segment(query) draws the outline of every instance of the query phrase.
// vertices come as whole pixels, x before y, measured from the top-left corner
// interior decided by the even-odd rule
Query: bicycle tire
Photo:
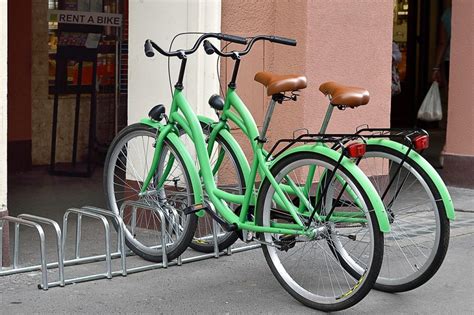
[[[120,206],[119,202],[131,198],[139,199],[138,189],[132,185],[140,185],[148,171],[146,161],[143,170],[143,177],[133,174],[136,179],[137,183],[128,184],[127,170],[132,169],[136,173],[133,164],[129,167],[119,167],[119,156],[127,160],[129,148],[136,147],[129,141],[136,140],[142,136],[147,138],[147,144],[143,146],[153,151],[153,144],[156,139],[156,129],[144,124],[137,123],[124,128],[114,139],[108,151],[104,168],[104,190],[108,208],[118,215]],[[127,224],[127,220],[124,219],[126,225],[125,236],[127,246],[137,255],[147,260],[155,262],[162,262],[163,258],[162,252],[158,244],[158,234],[159,225],[156,221],[158,217],[152,213],[151,215],[144,214],[143,209],[139,214],[143,219],[138,225],[143,231],[144,241],[137,239],[136,234]],[[180,209],[174,208],[179,215],[178,220],[182,219],[185,223],[177,222],[178,228],[183,230],[179,236],[171,219],[167,219],[167,228],[173,230],[169,233],[172,240],[175,233],[176,237],[167,248],[167,256],[169,261],[181,255],[187,248],[194,234],[197,223],[197,215],[184,216],[181,210],[187,205],[180,201],[175,200],[174,205],[181,205]],[[183,159],[173,144],[165,139],[164,147],[160,165],[165,162],[167,153],[173,154],[176,163],[182,167],[183,171],[181,175],[186,182],[187,203],[194,203],[190,199],[193,195],[193,191],[188,170],[184,166]],[[114,177],[119,178],[123,187],[124,191],[115,190]],[[162,206],[157,203],[155,198],[150,198],[146,200],[140,199],[151,206]],[[128,161],[120,160],[120,164],[127,166]],[[115,194],[121,194],[124,198],[117,199]],[[137,158],[143,158],[140,154],[131,154]],[[115,169],[125,174],[115,175]],[[152,223],[156,231],[154,232],[150,227]],[[149,151],[142,156],[146,159]],[[145,239],[152,239],[145,244]],[[140,160],[140,166],[144,162]],[[172,218],[171,214],[166,218]],[[173,193],[177,195],[178,191]]]
[[[405,195],[401,195],[403,187],[399,194],[400,202],[404,207],[398,209],[394,207],[395,201],[386,210],[394,214],[391,232],[385,234],[384,262],[374,288],[386,292],[402,292],[414,289],[422,285],[434,276],[441,265],[446,255],[449,243],[450,225],[440,193],[426,171],[417,163],[408,156],[402,166],[407,173],[401,186],[405,185],[409,174],[414,179],[406,191]],[[366,161],[372,158],[381,158],[390,159],[396,168],[404,158],[404,154],[396,150],[383,146],[369,144],[365,155],[359,164],[365,173],[369,172]],[[413,205],[408,204],[410,212],[404,214],[408,199],[416,197],[417,202],[423,197],[423,190],[432,206],[432,216],[421,208],[422,204],[418,202]],[[414,272],[402,278],[400,274],[403,270],[393,270],[402,264],[412,268]],[[376,183],[377,176],[368,174],[380,195],[383,187],[381,182]],[[431,251],[427,252],[431,240],[432,230],[435,234],[432,238],[433,245]],[[398,247],[403,259],[396,258]],[[420,260],[427,255],[426,262],[420,265]],[[383,202],[387,206],[389,198],[384,198]],[[405,221],[402,217],[410,217],[410,222]],[[415,209],[420,209],[419,214],[414,214]],[[406,268],[408,274],[411,268]],[[418,219],[419,225],[413,218]],[[394,266],[395,260],[399,263]],[[392,173],[389,168],[388,174]],[[419,255],[415,256],[417,250]],[[416,250],[412,251],[413,246]],[[418,247],[416,242],[420,243]]]
[[[272,245],[282,241],[282,237],[274,234],[264,233],[259,233],[265,258],[273,274],[286,291],[301,303],[312,308],[327,312],[345,309],[354,305],[363,299],[372,288],[377,278],[382,263],[383,253],[383,235],[379,228],[378,222],[374,211],[367,210],[372,208],[369,198],[351,173],[341,165],[337,171],[351,186],[365,206],[361,213],[365,219],[365,223],[352,223],[348,224],[341,222],[325,223],[327,231],[323,231],[320,239],[301,241],[304,245],[297,248],[298,242],[286,252],[283,246],[279,248]],[[360,231],[365,228],[366,232],[362,238],[353,238],[353,241],[360,240],[368,243],[359,259],[365,259],[367,266],[363,276],[353,277],[340,266],[340,261],[335,260],[332,252],[323,248],[332,244],[342,247],[349,257],[355,257],[358,246],[352,246],[351,237],[336,232],[336,226],[344,231]],[[282,178],[300,166],[313,165],[325,167],[330,170],[335,168],[336,161],[315,152],[297,152],[283,158],[271,167],[271,171],[277,182],[281,182]],[[273,212],[279,210],[273,208],[273,195],[274,189],[266,178],[261,186],[257,203],[257,225],[269,226]],[[291,259],[296,259],[296,265],[305,266],[290,273],[288,269],[293,265],[283,266]],[[303,258],[304,252],[309,254],[314,250],[316,254],[307,259]],[[328,276],[322,275],[325,262]],[[306,274],[299,275],[300,269],[309,270]],[[343,245],[341,240],[346,237],[350,239]],[[334,288],[337,284],[341,292],[335,292]],[[318,264],[322,264],[320,270],[313,267]],[[307,174],[303,168],[298,174]],[[316,283],[313,279],[320,279],[315,290]],[[331,285],[325,285],[324,280],[329,281]],[[301,257],[295,257],[299,250]],[[341,279],[342,284],[343,288],[337,279]],[[328,260],[332,267],[328,267]],[[327,290],[328,297],[324,295]],[[334,278],[337,283],[332,283]],[[307,290],[317,291],[315,293]],[[336,273],[333,267],[337,268]],[[310,248],[305,247],[310,244]]]

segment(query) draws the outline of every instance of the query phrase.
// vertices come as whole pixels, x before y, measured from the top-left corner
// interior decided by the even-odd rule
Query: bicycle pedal
[[[278,240],[274,241],[274,244],[279,246],[279,249],[286,252],[290,249],[294,247],[296,244],[296,236],[294,235],[285,235],[287,236],[283,236]]]
[[[245,230],[240,230],[236,231],[238,238],[242,241],[246,243],[248,243],[254,240],[255,236],[253,232]],[[254,221],[253,215],[254,211],[254,206],[249,205],[249,209],[247,215],[247,220],[252,221]],[[241,211],[242,206],[240,205],[234,209],[234,213],[239,216]]]
[[[357,238],[356,235],[348,235],[347,237],[351,240],[356,241]]]
[[[208,211],[209,210],[207,206],[204,204],[197,204],[186,207],[183,211],[185,215],[187,215],[198,212],[202,210]]]
[[[213,218],[225,231],[229,232],[233,231],[237,231],[238,227],[236,224],[230,224],[225,221],[218,216],[211,208],[212,205],[208,205],[205,203],[203,204],[197,204],[186,207],[183,211],[186,215],[192,214],[200,211],[203,210]]]
[[[257,238],[255,238],[255,233],[251,231],[245,230],[241,230],[237,231],[237,233],[238,236],[243,242],[248,243],[253,241]]]

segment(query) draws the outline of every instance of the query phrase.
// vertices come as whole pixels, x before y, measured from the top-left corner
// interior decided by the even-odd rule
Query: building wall
[[[129,124],[137,122],[141,118],[146,117],[149,111],[154,105],[163,104],[169,110],[171,103],[171,97],[167,67],[168,59],[157,52],[153,58],[146,58],[143,48],[146,39],[151,39],[167,51],[173,36],[181,32],[220,32],[220,1],[183,1],[129,0],[129,63],[128,84],[129,88],[128,101],[128,120]],[[184,92],[190,103],[199,114],[214,115],[207,104],[207,98],[218,90],[217,77],[215,73],[216,57],[209,58],[201,48],[194,54],[189,56],[184,81]],[[172,49],[191,48],[199,35],[185,35],[176,39]],[[178,77],[180,62],[179,58],[171,58],[171,83],[173,87]]]
[[[293,130],[304,127],[311,132],[318,131],[325,113],[328,102],[318,90],[320,84],[326,81],[335,81],[345,84],[367,88],[372,96],[368,105],[353,110],[335,111],[328,132],[353,132],[358,125],[367,124],[371,126],[388,127],[390,118],[391,56],[393,1],[330,1],[316,0],[310,1],[298,0],[294,1],[276,0],[252,1],[240,1],[222,0],[222,32],[247,36],[259,34],[273,34],[297,39],[298,44],[295,48],[265,42],[260,44],[263,48],[255,49],[247,56],[243,58],[242,64],[245,70],[239,74],[238,92],[256,117],[257,123],[261,124],[268,99],[262,86],[253,80],[255,72],[264,70],[280,73],[290,73],[305,74],[308,80],[308,88],[302,91],[298,103],[289,102],[277,107],[270,128],[270,139],[274,141],[282,137],[292,136]]]
[[[474,90],[473,86],[474,78],[474,56],[473,43],[474,37],[473,33],[474,27],[474,5],[472,1],[453,1],[452,16],[452,27],[450,71],[450,81],[447,136],[445,150],[445,154],[474,156],[474,109],[473,105],[474,95]]]
[[[206,1],[182,1],[130,0],[129,5],[129,30],[128,115],[128,123],[132,124],[147,116],[150,109],[157,104],[163,104],[169,113],[172,99],[168,77],[168,59],[157,52],[152,59],[145,56],[143,47],[146,39],[151,39],[165,50],[169,50],[169,45],[176,34],[183,32],[220,32],[221,21],[220,16],[221,4],[220,0]],[[183,92],[189,103],[197,114],[214,117],[214,112],[207,103],[209,97],[218,91],[218,83],[216,71],[217,56],[209,57],[205,53],[201,46],[198,51],[187,58],[186,72],[183,82],[184,88]],[[172,50],[191,48],[200,34],[179,36],[174,42]],[[174,86],[177,80],[181,61],[177,58],[170,58],[171,85]],[[195,154],[191,141],[185,141],[191,155]],[[143,157],[136,157],[132,156],[131,159],[143,159]],[[141,175],[142,170],[136,172]]]
[[[293,47],[273,44],[266,41],[261,41],[256,43],[249,54],[242,58],[237,83],[237,92],[247,106],[254,117],[258,126],[262,124],[269,100],[265,88],[254,80],[255,73],[259,71],[273,71],[283,73],[294,73],[298,74],[305,73],[306,65],[306,56],[304,48],[306,44],[306,1],[297,0],[293,2],[273,0],[255,1],[240,1],[222,0],[222,32],[243,36],[252,36],[260,34],[274,34],[294,38],[298,41],[297,47]],[[293,130],[302,127],[301,122],[304,118],[304,106],[305,94],[303,91],[300,101],[284,103],[283,106],[277,105],[267,136],[270,145],[277,139],[291,135]],[[224,90],[231,76],[234,62],[228,58],[224,63],[221,79]],[[233,134],[245,151],[247,156],[251,157],[251,147],[247,139],[240,130],[232,130]],[[231,45],[228,49],[238,49],[237,45]],[[295,28],[299,32],[294,32]]]
[[[306,51],[307,66],[306,73],[308,77],[309,87],[306,92],[305,116],[305,126],[310,126],[312,131],[316,131],[320,125],[328,102],[318,89],[320,84],[327,81],[333,81],[352,86],[359,86],[367,89],[370,94],[370,101],[367,105],[354,109],[347,109],[343,111],[335,111],[327,132],[353,132],[358,125],[367,124],[372,127],[389,127],[390,121],[391,87],[392,22],[393,18],[393,1],[330,1],[319,0],[317,1],[308,1],[308,31]]]
[[[31,102],[32,98],[31,83],[28,79],[31,75],[32,63],[32,1],[28,0],[23,2],[21,6],[9,0],[8,13],[8,40],[9,44],[8,55],[8,61],[10,65],[8,69],[8,138],[8,155],[17,157],[8,161],[8,169],[11,171],[23,171],[28,170],[31,166],[31,139],[32,135],[31,124]]]
[[[35,18],[32,21],[33,38],[32,39],[32,59],[31,80],[32,98],[30,110],[33,118],[31,122],[32,128],[32,165],[49,165],[51,136],[52,112],[52,100],[48,99],[48,82],[49,78],[48,73],[48,1],[33,0],[33,10]]]
[[[8,20],[7,15],[7,0],[0,0],[0,217],[6,215],[7,215],[7,88],[7,76],[8,72],[7,61],[7,25]],[[3,234],[4,243],[2,248],[7,248],[8,242],[7,238],[9,234],[5,232]],[[9,263],[6,255],[9,251],[5,249],[3,257],[5,265]],[[0,261],[0,265],[2,265],[3,261]]]
[[[450,64],[449,101],[447,123],[447,136],[444,151],[444,164],[443,175],[448,184],[464,187],[474,187],[474,109],[473,105],[474,93],[473,83],[474,81],[474,58],[473,43],[474,37],[472,32],[474,29],[474,3],[470,1],[454,0],[452,4],[452,14]]]

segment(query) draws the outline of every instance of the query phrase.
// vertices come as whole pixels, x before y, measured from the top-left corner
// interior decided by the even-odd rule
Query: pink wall
[[[344,84],[363,87],[369,91],[371,98],[367,105],[352,110],[334,111],[333,118],[329,127],[328,132],[352,132],[358,126],[364,124],[371,126],[388,127],[390,123],[391,81],[391,65],[393,1],[334,1],[314,0],[308,2],[307,71],[308,81],[311,88],[306,92],[308,102],[305,106],[305,125],[314,128],[319,126],[327,106],[328,102],[318,90],[320,84],[327,81],[334,81]]]
[[[305,74],[308,79],[308,88],[301,92],[302,96],[297,103],[289,102],[277,107],[270,129],[270,140],[291,136],[294,129],[306,127],[312,132],[318,131],[328,103],[318,89],[321,83],[331,80],[345,84],[366,87],[372,96],[369,105],[353,110],[336,111],[330,125],[329,132],[351,132],[359,125],[366,123],[372,126],[388,126],[390,117],[391,44],[392,36],[392,0],[380,1],[325,1],[321,0],[303,1],[274,0],[254,1],[240,1],[222,0],[222,32],[249,36],[259,34],[273,34],[297,39],[298,47],[290,47],[268,43],[260,44],[259,48],[243,59],[244,70],[240,74],[238,85],[239,93],[256,117],[257,123],[261,124],[268,99],[261,85],[252,80],[254,73],[262,70],[280,73],[290,73]]]
[[[452,27],[450,61],[450,80],[447,132],[447,138],[444,153],[450,155],[457,155],[474,156],[474,89],[473,85],[474,79],[474,64],[473,37],[472,33],[474,29],[474,5],[472,1],[466,1],[454,0],[452,7]]]
[[[237,91],[252,113],[258,125],[261,126],[269,99],[264,88],[261,84],[254,81],[254,74],[259,71],[276,71],[282,73],[305,73],[305,56],[306,28],[306,1],[281,1],[275,0],[253,1],[240,1],[222,0],[222,32],[232,34],[247,36],[262,34],[276,34],[297,39],[298,47],[278,46],[268,42],[259,42],[255,44],[251,53],[243,58],[241,65],[237,82]],[[288,135],[293,130],[301,127],[301,123],[304,119],[304,103],[300,101],[299,103],[290,102],[276,108],[267,138],[271,141]],[[233,131],[234,135],[242,146],[247,156],[251,156],[250,145],[240,131]],[[233,61],[227,60],[223,75],[228,80],[231,75]]]

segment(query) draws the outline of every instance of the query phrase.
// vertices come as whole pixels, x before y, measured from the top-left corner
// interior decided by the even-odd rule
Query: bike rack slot
[[[165,216],[161,210],[162,209],[157,209],[149,205],[134,201],[125,201],[120,208],[120,212],[119,216],[122,218],[125,210],[128,206],[132,208],[132,224],[131,228],[132,230],[132,234],[136,226],[136,212],[138,208],[151,211],[159,214],[161,225],[161,244],[163,261],[162,264],[163,268],[167,268],[168,266],[167,248],[168,238],[166,232],[166,225]],[[123,225],[123,234],[125,233]]]
[[[68,219],[71,213],[78,215],[77,220],[78,224],[75,228],[81,227],[82,216],[84,216],[97,220],[102,223],[105,233],[105,244],[106,252],[105,257],[106,265],[106,269],[105,273],[79,277],[74,278],[65,280],[65,284],[75,283],[80,282],[105,278],[110,279],[112,278],[111,253],[110,227],[107,219],[104,215],[93,212],[91,210],[87,209],[69,208],[65,213],[63,217],[63,227],[62,250],[65,254],[65,249],[67,237]],[[80,242],[80,238],[77,237],[81,233],[77,233],[77,229],[76,229],[76,249],[79,247]],[[49,286],[51,287],[59,285],[59,283],[50,283]],[[76,251],[76,259],[78,259],[77,256],[78,252]]]
[[[61,245],[62,239],[61,229],[59,225],[56,221],[46,218],[29,214],[21,214],[16,217],[21,219],[25,219],[29,221],[50,225],[53,227],[56,234],[58,264],[59,276],[59,282],[60,286],[64,286],[64,259],[63,250]]]
[[[0,238],[0,275],[8,275],[21,272],[25,272],[30,271],[28,267],[18,267],[19,245],[19,229],[20,225],[28,226],[36,229],[40,240],[40,267],[42,274],[41,281],[41,285],[44,290],[48,290],[47,269],[46,257],[45,248],[45,236],[43,228],[38,223],[16,217],[9,216],[5,216],[0,219],[1,223]],[[2,234],[3,230],[3,225],[5,221],[11,223],[15,224],[14,251],[14,258],[13,269],[9,270],[3,270],[2,258],[3,244]]]
[[[124,224],[122,218],[111,211],[110,211],[92,206],[85,206],[80,209],[85,210],[96,214],[108,217],[114,219],[117,224],[118,228],[117,232],[118,236],[117,245],[117,253],[119,253],[121,258],[121,262],[122,276],[127,276],[126,265],[126,254],[125,245]],[[79,247],[78,239],[76,237],[76,248],[80,248]],[[82,214],[80,220],[78,216],[78,226],[80,221],[82,221]],[[78,259],[81,257],[75,257]]]

